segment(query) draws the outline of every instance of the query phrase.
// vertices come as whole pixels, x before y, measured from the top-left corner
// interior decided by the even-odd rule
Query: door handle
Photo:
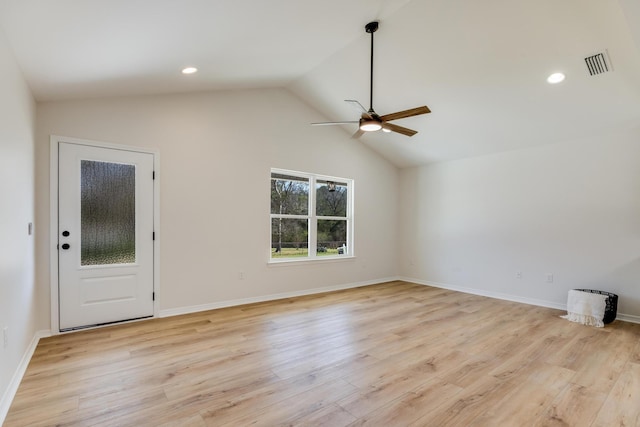
[[[61,246],[63,250],[68,250],[70,247],[71,246],[67,243],[63,243],[65,244],[61,244],[63,245]]]

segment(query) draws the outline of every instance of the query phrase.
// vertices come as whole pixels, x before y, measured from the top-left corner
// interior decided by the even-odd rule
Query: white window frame
[[[288,175],[301,178],[308,179],[309,183],[308,211],[308,215],[271,214],[270,197],[269,200],[269,232],[268,263],[273,264],[332,261],[355,258],[354,245],[354,218],[353,214],[354,202],[354,180],[352,179],[319,174],[275,168],[271,168],[269,178],[269,185],[271,185],[272,174],[279,174]],[[308,257],[277,258],[272,258],[272,235],[271,231],[272,223],[272,219],[283,217],[281,218],[301,219],[306,219],[308,228]],[[316,216],[316,184],[318,180],[322,180],[346,183],[347,187],[347,208],[346,217]],[[318,219],[325,220],[337,220],[346,221],[346,226],[347,230],[346,237],[347,242],[345,254],[339,255],[317,255],[317,225]]]

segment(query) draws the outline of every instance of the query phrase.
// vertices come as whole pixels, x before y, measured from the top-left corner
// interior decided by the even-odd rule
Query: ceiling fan
[[[376,113],[373,108],[373,67],[374,45],[374,34],[377,30],[379,26],[379,22],[375,21],[367,24],[365,27],[366,32],[371,34],[371,56],[370,79],[370,107],[367,111],[357,100],[345,100],[357,109],[361,114],[360,120],[347,121],[311,123],[313,125],[338,125],[355,123],[359,123],[359,128],[352,138],[358,138],[367,132],[382,130],[386,132],[396,132],[410,137],[416,134],[417,131],[393,124],[388,122],[395,120],[430,113],[430,109],[426,106],[417,107],[411,109],[383,115],[381,116]]]

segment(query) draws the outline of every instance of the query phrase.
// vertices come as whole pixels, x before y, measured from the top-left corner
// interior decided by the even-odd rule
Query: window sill
[[[297,259],[293,258],[289,259],[283,259],[273,260],[271,259],[267,262],[268,266],[281,266],[307,264],[328,263],[346,261],[353,261],[356,257],[352,255],[341,256],[323,257],[310,259],[310,258]]]

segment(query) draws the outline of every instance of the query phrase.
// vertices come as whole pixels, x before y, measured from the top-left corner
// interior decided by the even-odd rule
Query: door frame
[[[58,227],[59,157],[59,144],[64,143],[82,145],[110,149],[152,154],[155,177],[153,184],[153,216],[155,235],[153,243],[153,291],[155,297],[153,303],[153,318],[159,317],[160,297],[160,243],[161,237],[159,232],[160,226],[160,194],[159,171],[159,150],[118,144],[54,135],[50,135],[50,219],[49,223],[50,233],[49,243],[50,263],[50,287],[51,335],[57,335],[74,331],[61,332],[59,322],[59,277],[58,258],[59,252],[57,247],[58,243]],[[122,323],[133,322],[131,321],[123,321]],[[98,328],[99,326],[84,329]]]

